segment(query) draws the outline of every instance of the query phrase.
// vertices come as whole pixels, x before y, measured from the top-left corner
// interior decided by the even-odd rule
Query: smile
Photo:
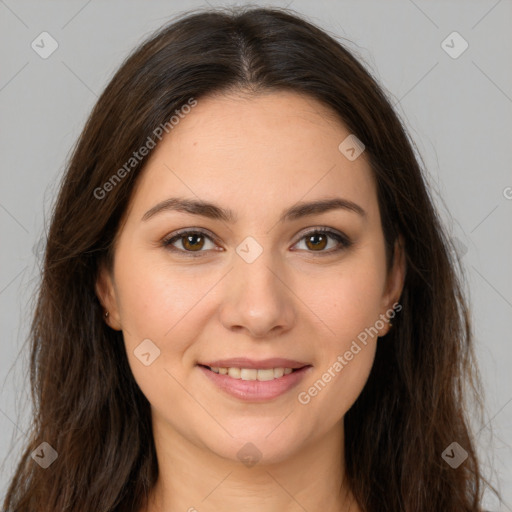
[[[311,364],[300,368],[289,368],[281,367],[260,369],[256,368],[222,367],[212,367],[199,364],[197,366],[210,383],[223,392],[231,396],[244,401],[259,402],[268,401],[283,395],[299,384],[308,372],[312,369]]]
[[[234,379],[239,379],[248,381],[252,381],[256,380],[261,381],[267,381],[282,377],[291,373],[297,369],[277,367],[277,368],[260,369],[231,367],[228,368],[224,367],[206,367],[215,373],[228,376]]]

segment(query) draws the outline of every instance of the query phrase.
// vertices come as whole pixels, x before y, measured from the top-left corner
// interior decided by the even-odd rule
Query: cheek
[[[329,329],[323,330],[322,342],[316,345],[317,365],[314,375],[299,391],[298,401],[305,407],[318,411],[319,417],[327,414],[334,423],[351,407],[363,389],[373,364],[378,338],[376,332],[376,323],[379,319],[385,276],[385,266],[378,256],[378,250],[373,253],[369,251],[365,254],[361,253],[348,264],[337,271],[330,274],[330,279],[321,286],[315,285],[309,301],[312,310],[320,312],[318,316]]]
[[[367,328],[372,327],[379,318],[385,281],[385,265],[370,253],[365,255],[361,253],[334,271],[325,272],[323,276],[308,284],[308,304],[325,326],[329,328],[326,332],[330,334],[326,340],[326,348],[330,353],[334,349],[343,350],[347,341],[356,337]]]
[[[323,318],[335,334],[326,335],[316,347],[317,362],[314,373],[298,392],[297,401],[303,406],[310,409],[307,413],[319,418],[326,424],[334,424],[343,416],[358,398],[367,380],[373,364],[378,340],[374,326],[378,315],[378,301],[361,292],[360,282],[354,285],[353,291],[348,287],[342,297],[333,298],[332,306],[324,310]]]
[[[214,289],[222,274],[211,269],[206,269],[200,274],[194,266],[177,268],[161,258],[153,259],[141,252],[137,258],[136,251],[120,253],[120,257],[116,264],[116,277],[119,309],[121,317],[124,340],[130,366],[135,379],[144,393],[153,404],[164,396],[173,396],[176,400],[183,395],[183,390],[176,382],[183,382],[188,376],[189,369],[195,363],[193,351],[194,343],[200,339],[208,318],[215,309]],[[137,357],[150,351],[150,362],[154,352],[158,356],[147,366]]]
[[[208,283],[203,282],[202,288],[182,273],[176,272],[150,262],[133,265],[129,258],[120,259],[116,272],[116,279],[118,283],[118,301],[125,346],[131,371],[135,380],[143,393],[153,406],[160,410],[166,410],[171,396],[175,407],[182,408],[187,406],[187,397],[179,383],[184,381],[186,370],[183,366],[184,355],[190,345],[190,341],[198,338],[202,323],[196,316],[200,312],[201,298],[207,289],[203,289]]]
[[[177,270],[168,265],[163,265],[161,260],[156,262],[142,255],[138,264],[133,264],[128,258],[120,259],[116,274],[116,279],[119,284],[118,289],[118,301],[123,325],[123,329],[135,336],[152,337],[164,344],[173,337],[178,341],[174,333],[194,326],[198,323],[191,320],[195,308],[200,305],[200,300],[211,285],[213,277],[203,276],[201,280],[191,272]],[[202,308],[198,307],[197,312]]]
[[[373,364],[376,347],[375,343],[363,344],[356,342],[348,345],[346,351],[341,351],[334,357],[330,359],[328,364],[318,370],[318,374],[315,379],[298,397],[299,403],[308,410],[309,414],[322,419],[323,424],[334,424],[342,418],[358,398],[367,380]]]

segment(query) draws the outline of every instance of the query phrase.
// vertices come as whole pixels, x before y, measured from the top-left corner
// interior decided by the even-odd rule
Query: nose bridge
[[[251,336],[257,337],[264,336],[269,332],[277,327],[287,329],[291,326],[294,316],[294,309],[292,296],[284,283],[284,273],[282,268],[270,248],[265,248],[253,238],[249,237],[237,246],[233,261],[233,270],[229,272],[225,295],[223,299],[221,318],[226,328],[244,328],[248,330]]]

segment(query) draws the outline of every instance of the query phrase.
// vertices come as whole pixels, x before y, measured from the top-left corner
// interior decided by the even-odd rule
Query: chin
[[[204,442],[212,452],[223,458],[236,462],[241,462],[248,467],[256,465],[270,465],[279,463],[289,458],[299,449],[302,444],[300,440],[294,441],[287,430],[278,433],[275,428],[278,423],[274,422],[271,429],[255,427],[246,431],[242,435],[240,430],[235,433],[233,439],[226,434],[221,440]]]

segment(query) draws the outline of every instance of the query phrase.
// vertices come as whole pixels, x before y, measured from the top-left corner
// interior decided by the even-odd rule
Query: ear
[[[110,272],[102,262],[99,268],[95,284],[95,292],[101,304],[105,310],[103,313],[103,317],[106,323],[114,330],[121,330],[121,325],[117,300],[117,295],[115,289],[113,278]],[[105,312],[108,312],[108,316],[105,318]]]
[[[381,314],[385,315],[387,311],[392,310],[394,304],[398,302],[402,292],[405,280],[406,270],[405,243],[402,235],[400,234],[396,239],[393,251],[393,262],[387,278],[385,292],[382,298],[382,305]],[[389,330],[389,323],[384,332],[381,335],[387,334]]]

